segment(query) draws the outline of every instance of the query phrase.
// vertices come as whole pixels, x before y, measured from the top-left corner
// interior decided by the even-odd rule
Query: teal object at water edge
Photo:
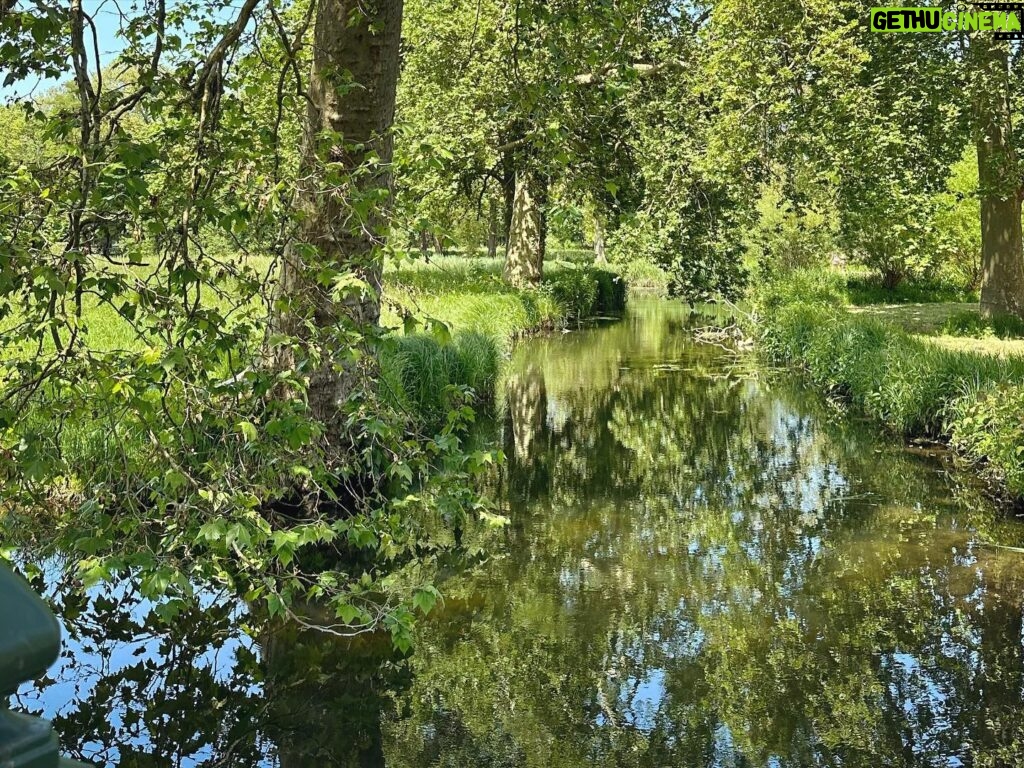
[[[39,676],[56,660],[60,649],[60,626],[47,605],[35,594],[24,580],[0,565],[0,765],[4,768],[78,768],[82,765],[60,759],[58,741],[50,723],[42,719],[11,712],[7,707],[7,699],[23,683]]]

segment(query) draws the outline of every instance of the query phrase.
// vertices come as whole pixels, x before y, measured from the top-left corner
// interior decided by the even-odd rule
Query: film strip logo
[[[1015,13],[1018,19],[1024,25],[1024,2],[976,2],[972,4],[977,10],[988,11],[1011,12]],[[995,31],[993,37],[998,40],[1024,40],[1024,31]]]

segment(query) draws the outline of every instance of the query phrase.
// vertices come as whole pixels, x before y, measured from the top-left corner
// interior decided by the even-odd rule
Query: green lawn
[[[848,307],[851,313],[874,318],[895,324],[928,343],[944,349],[963,351],[971,351],[1004,358],[1024,355],[1024,339],[1014,338],[999,338],[993,334],[969,335],[953,334],[942,330],[951,319],[978,313],[977,303],[935,302],[937,303],[885,304]]]

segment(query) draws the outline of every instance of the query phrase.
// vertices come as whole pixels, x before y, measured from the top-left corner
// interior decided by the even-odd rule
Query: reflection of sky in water
[[[23,685],[11,701],[15,706],[50,719],[71,714],[96,696],[96,686],[104,679],[120,675],[139,665],[159,665],[165,661],[163,642],[170,640],[166,635],[140,632],[129,639],[112,639],[86,615],[70,626],[62,622],[62,650],[58,661],[46,674],[47,685],[40,691],[32,682]],[[230,611],[230,632],[198,651],[190,661],[194,670],[206,670],[214,680],[226,686],[238,686],[234,676],[237,653],[243,649],[259,657],[258,644],[240,629],[246,615],[244,604],[234,603]],[[151,743],[150,734],[138,724],[126,725],[129,712],[144,713],[147,703],[145,697],[154,695],[159,691],[133,689],[118,698],[118,704],[105,710],[109,724],[121,735],[117,746],[88,742],[80,745],[83,753],[98,765],[118,763],[118,746],[135,748],[144,752]],[[91,602],[99,597],[117,604],[118,624],[128,622],[140,629],[158,603],[138,595],[127,582],[92,587],[85,593]],[[183,768],[202,764],[216,757],[212,746],[201,747],[178,763]],[[55,584],[65,565],[52,558],[42,564],[41,570],[46,583]],[[197,601],[202,609],[227,605],[223,597],[209,590],[198,590]],[[260,695],[260,686],[254,685],[235,690],[240,694]],[[161,673],[152,681],[160,688],[166,681]],[[103,638],[97,645],[91,634],[95,631]],[[183,640],[171,640],[175,646]],[[190,639],[186,632],[184,643]]]
[[[619,698],[620,705],[626,712],[625,722],[643,732],[650,732],[656,725],[655,720],[662,701],[665,696],[665,671],[661,669],[649,669],[643,678],[626,680]]]
[[[911,653],[897,652],[883,662],[894,678],[889,685],[891,695],[902,701],[903,710],[907,717],[913,733],[913,743],[908,743],[904,736],[904,744],[917,754],[926,756],[943,743],[940,737],[951,729],[953,724],[950,710],[953,704],[941,680],[937,669],[925,665]],[[945,761],[937,755],[932,763],[950,766],[960,766],[964,763],[957,755],[947,755]]]
[[[1005,626],[993,624],[993,579],[1007,578],[984,561],[994,553],[975,546],[971,518],[931,466],[920,466],[878,440],[833,429],[797,396],[731,372],[724,376],[677,336],[665,336],[665,350],[649,348],[627,324],[594,333],[616,341],[589,347],[588,332],[572,335],[570,375],[557,379],[559,341],[541,342],[528,389],[546,405],[546,418],[530,425],[530,457],[510,455],[511,527],[503,534],[513,547],[460,583],[465,592],[420,627],[425,641],[413,660],[418,675],[385,730],[415,734],[412,744],[396,741],[388,755],[388,766],[488,765],[456,760],[486,735],[501,734],[502,767],[525,765],[516,755],[536,743],[558,743],[588,757],[580,766],[684,765],[785,768],[819,765],[876,768],[884,737],[908,748],[913,766],[970,766],[969,740],[978,739],[987,713],[977,694],[993,662],[981,646]],[[54,715],[70,699],[86,699],[100,674],[159,657],[155,639],[111,643],[102,651],[77,638],[52,685],[40,696],[23,689],[21,701]],[[238,628],[198,654],[196,663],[227,683],[239,652],[260,653],[254,642]],[[630,362],[667,363],[656,375],[640,366],[603,366],[620,376],[593,393],[581,362],[611,346]],[[1018,659],[1003,678],[984,689],[1019,714],[1024,673]],[[439,746],[441,758],[414,751],[425,742]],[[615,420],[621,404],[648,408]],[[660,744],[671,757],[643,755],[650,744]],[[191,766],[212,755],[207,748],[180,763]],[[152,607],[142,602],[128,612],[137,621]],[[147,735],[136,732],[128,742],[144,747]],[[372,669],[360,683],[372,685]]]

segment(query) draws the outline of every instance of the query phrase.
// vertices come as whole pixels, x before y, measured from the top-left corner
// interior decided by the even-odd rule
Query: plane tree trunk
[[[320,0],[316,13],[312,63],[295,201],[299,227],[292,245],[287,248],[280,271],[274,327],[291,342],[274,351],[279,369],[295,371],[308,380],[307,397],[312,417],[326,425],[327,440],[342,442],[343,406],[374,373],[368,342],[379,322],[382,254],[391,184],[392,134],[398,72],[403,0]],[[372,155],[380,159],[379,163],[367,163]]]
[[[1024,318],[1024,247],[1022,243],[1021,204],[1021,175],[1013,139],[1012,115],[1009,91],[1007,45],[988,36],[978,35],[971,40],[971,58],[975,77],[973,107],[978,158],[982,237],[982,270],[981,311],[983,315],[1012,314]]]
[[[546,222],[545,209],[547,193],[546,182],[541,175],[529,169],[521,168],[516,170],[514,196],[504,275],[506,282],[517,287],[537,287],[542,279],[546,240]]]

